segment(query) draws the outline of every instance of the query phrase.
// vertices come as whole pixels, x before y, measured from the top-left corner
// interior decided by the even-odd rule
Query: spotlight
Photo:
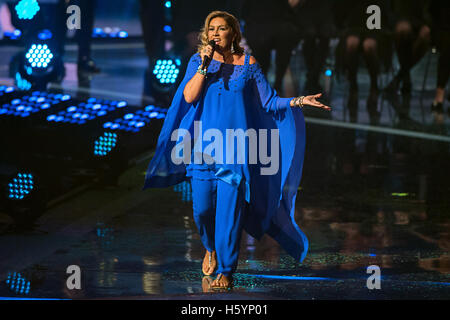
[[[15,40],[21,37],[22,33],[21,30],[17,29],[16,29],[12,32],[6,32],[4,33],[4,37],[9,39],[11,40]]]
[[[170,85],[175,84],[180,71],[179,67],[181,63],[179,59],[174,60],[170,59],[158,59],[155,64],[153,69],[153,73],[155,77],[159,82],[160,84],[165,85],[165,84]]]
[[[117,143],[117,134],[115,133],[106,132],[96,140],[94,144],[94,155],[99,156],[105,156],[112,151],[115,147]]]
[[[33,44],[26,54],[25,56],[29,64],[32,68],[40,68],[44,69],[48,67],[50,64],[54,56],[53,54],[46,44]],[[31,74],[33,71],[32,69]]]
[[[18,173],[16,177],[8,184],[9,188],[9,198],[11,199],[15,199],[20,200],[27,196],[31,191],[34,187],[34,182],[33,175],[29,173]]]
[[[50,30],[46,29],[42,30],[42,31],[38,33],[38,38],[41,40],[48,40],[52,38],[53,36],[52,32]]]
[[[21,19],[28,19],[30,20],[34,18],[34,17],[40,9],[38,2],[35,0],[21,0],[15,7],[16,12],[20,20]]]
[[[61,81],[64,77],[65,72],[63,62],[60,56],[54,53],[47,43],[41,42],[37,42],[31,44],[25,52],[19,53],[15,56],[13,58],[10,64],[10,76],[15,78],[18,88],[28,90],[31,83],[31,89],[45,90],[49,82],[54,81]],[[24,82],[25,79],[28,83]]]
[[[148,90],[147,95],[153,97],[154,101],[152,102],[161,105],[170,105],[170,97],[174,93],[176,86],[180,79],[181,61],[180,59],[169,54],[166,55],[158,59],[153,60],[152,64],[145,74],[145,86]]]
[[[9,272],[6,281],[7,287],[12,291],[17,294],[28,294],[30,290],[30,281],[23,277],[20,273],[14,272],[13,273]]]

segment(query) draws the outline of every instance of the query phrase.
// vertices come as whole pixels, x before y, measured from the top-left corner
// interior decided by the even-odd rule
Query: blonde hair
[[[223,11],[213,11],[206,17],[204,25],[201,30],[199,36],[200,43],[198,46],[198,53],[200,53],[202,49],[208,45],[208,33],[209,25],[212,19],[219,17],[223,18],[231,29],[235,37],[232,43],[232,46],[234,50],[233,53],[240,54],[244,54],[244,48],[241,47],[240,44],[242,36],[240,29],[239,21],[231,14],[227,12]]]

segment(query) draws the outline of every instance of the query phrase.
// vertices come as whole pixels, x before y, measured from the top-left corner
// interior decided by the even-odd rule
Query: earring
[[[234,53],[234,45],[232,42],[231,48],[231,52]]]

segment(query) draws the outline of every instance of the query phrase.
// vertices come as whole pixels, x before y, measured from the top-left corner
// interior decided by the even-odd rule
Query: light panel
[[[133,113],[129,113],[122,117],[108,122],[104,123],[103,128],[110,130],[115,130],[127,132],[138,132],[150,123],[151,119],[164,119],[166,115],[167,110],[162,108],[156,107],[153,105],[149,105],[143,110],[139,110]]]
[[[35,0],[22,0],[18,2],[19,3],[15,6],[15,10],[19,18],[20,19],[32,20],[34,17],[40,9],[38,2]]]
[[[20,200],[22,199],[29,194],[34,187],[34,179],[32,174],[28,173],[18,173],[16,177],[8,184],[9,188],[9,198],[11,199]]]
[[[105,156],[116,146],[117,142],[117,134],[115,133],[105,132],[104,134],[97,139],[94,143],[94,155],[99,156]]]
[[[68,123],[81,125],[98,118],[105,116],[109,113],[118,109],[123,108],[127,106],[127,102],[123,101],[112,101],[90,98],[87,102],[83,102],[76,105],[69,106],[66,110],[62,110],[56,114],[52,114],[47,117],[47,121],[51,122],[62,123]]]
[[[25,96],[21,98],[13,99],[10,103],[4,104],[0,106],[0,116],[6,116],[27,117],[42,110],[50,109],[54,105],[71,99],[71,95],[56,94],[36,91],[29,95]]]
[[[155,64],[153,71],[153,73],[157,80],[162,84],[174,84],[177,78],[180,71],[178,67],[180,63],[179,59],[174,60],[170,59],[158,59]]]

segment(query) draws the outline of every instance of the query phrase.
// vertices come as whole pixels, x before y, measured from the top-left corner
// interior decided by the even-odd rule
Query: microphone
[[[204,59],[203,63],[201,68],[203,69],[207,66],[208,66],[212,59],[212,57],[214,53],[215,49],[215,45],[216,45],[214,40],[210,40],[208,44],[213,47],[211,57],[209,56],[205,56]]]

